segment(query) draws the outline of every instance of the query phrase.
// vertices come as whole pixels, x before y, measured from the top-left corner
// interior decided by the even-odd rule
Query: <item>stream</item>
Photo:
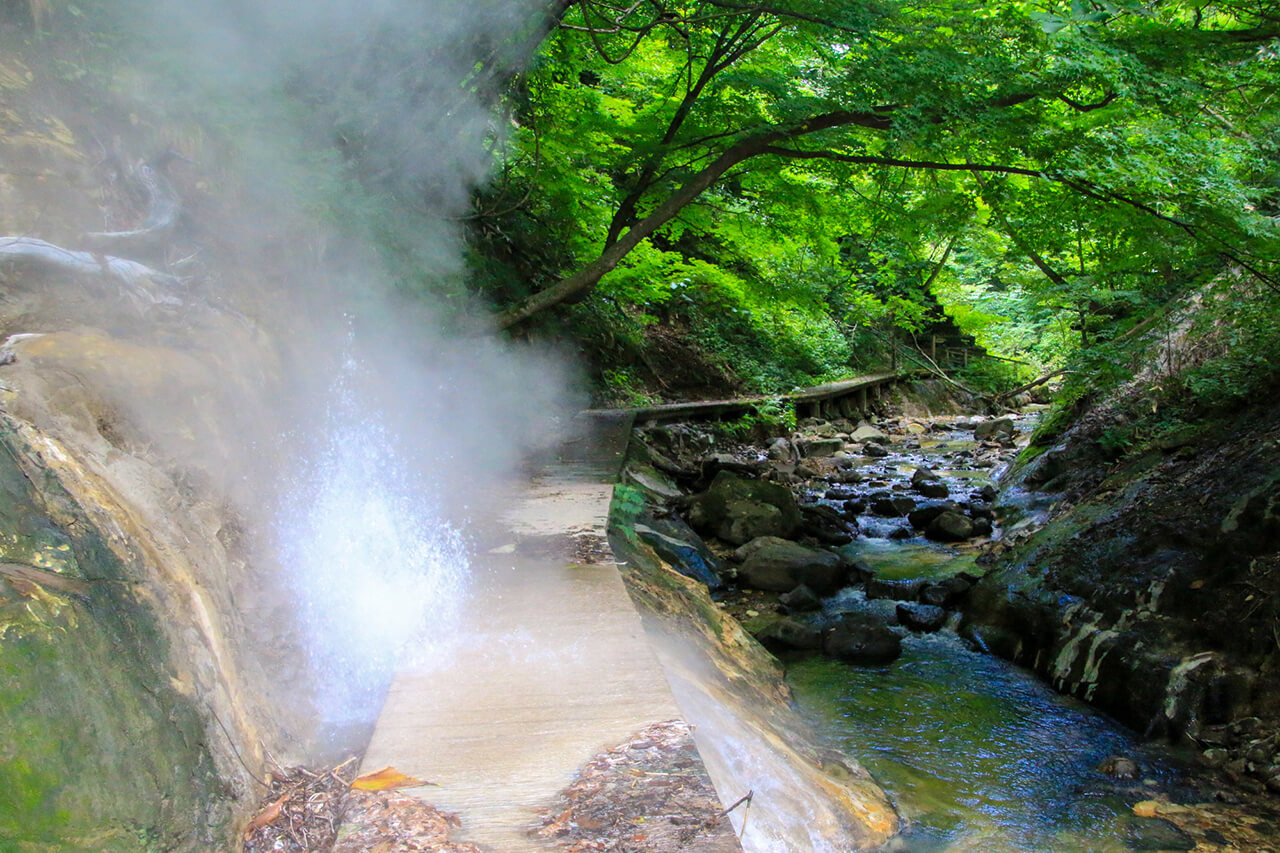
[[[1136,734],[1076,699],[1058,694],[1030,672],[972,648],[949,627],[931,635],[902,631],[902,656],[881,666],[851,666],[823,656],[798,653],[784,656],[797,704],[825,739],[866,766],[895,800],[906,829],[891,845],[897,851],[1114,851],[1137,849],[1188,849],[1185,837],[1165,822],[1134,819],[1132,804],[1145,799],[1180,795],[1186,758],[1168,747],[1142,743]],[[930,423],[926,435],[891,435],[888,457],[859,459],[855,499],[870,508],[878,495],[910,495],[910,477],[919,465],[934,470],[956,500],[994,482],[1013,449],[1006,445],[996,465],[969,431],[943,422]],[[963,571],[977,574],[973,542],[948,545],[927,541],[902,520],[865,511],[856,518],[858,537],[842,549],[884,579],[942,579]],[[894,601],[868,600],[862,589],[845,589],[822,602],[827,616],[868,609],[892,620]],[[1023,526],[1045,510],[1045,497],[1012,489],[1001,501],[1001,524]],[[1115,778],[1102,768],[1116,756],[1136,763],[1134,778]],[[1032,417],[1017,423],[1020,437],[1030,433]],[[817,491],[809,499],[825,502]]]

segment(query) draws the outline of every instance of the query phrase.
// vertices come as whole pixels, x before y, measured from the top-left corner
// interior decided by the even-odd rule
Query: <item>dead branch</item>
[[[182,300],[173,292],[183,285],[176,277],[131,260],[92,252],[69,250],[36,238],[22,237],[0,237],[0,264],[55,274],[67,274],[83,277],[109,280],[123,287],[132,295],[152,304],[180,305]]]
[[[140,228],[124,231],[92,232],[82,235],[82,241],[91,249],[111,252],[118,255],[157,250],[162,247],[174,230],[181,212],[181,200],[162,170],[177,155],[170,150],[158,158],[154,166],[141,161],[128,175],[141,189],[147,198],[147,214]]]

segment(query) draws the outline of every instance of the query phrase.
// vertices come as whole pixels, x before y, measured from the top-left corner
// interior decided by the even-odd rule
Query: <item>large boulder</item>
[[[796,650],[816,650],[822,648],[823,642],[822,632],[818,628],[793,618],[775,614],[765,614],[747,620],[742,626],[770,651]]]
[[[890,663],[901,655],[901,643],[899,637],[887,626],[870,614],[849,613],[843,615],[840,621],[823,636],[823,650],[827,655],[847,663],[869,665]]]
[[[803,584],[819,595],[829,595],[842,587],[848,574],[848,570],[842,558],[832,552],[810,548],[795,542],[775,537],[763,537],[750,543],[740,551],[745,557],[739,569],[739,579],[742,584],[755,589],[777,592],[788,592]]]
[[[801,521],[800,509],[791,491],[784,486],[775,483],[744,479],[728,471],[720,471],[706,491],[688,499],[686,518],[692,527],[704,535],[713,535],[730,544],[741,545],[763,536],[785,537],[794,534]]]
[[[836,436],[831,438],[814,438],[802,439],[798,443],[801,454],[807,458],[831,457],[844,449],[844,441]]]
[[[886,444],[890,441],[887,434],[875,427],[865,423],[861,423],[850,435],[850,441],[854,443],[861,443],[863,442],[881,444]]]
[[[957,542],[969,539],[975,532],[972,520],[956,511],[949,510],[940,514],[930,522],[925,530],[926,537],[934,541],[947,542]]]
[[[974,435],[976,440],[998,440],[1012,437],[1016,431],[1014,423],[1010,418],[1001,418],[983,421],[977,424],[974,429]]]
[[[896,614],[898,623],[912,631],[930,633],[939,631],[946,624],[947,612],[941,607],[927,604],[909,603],[899,603],[896,607]]]

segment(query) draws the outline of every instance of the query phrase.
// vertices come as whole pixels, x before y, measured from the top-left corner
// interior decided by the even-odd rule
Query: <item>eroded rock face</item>
[[[1062,690],[1085,698],[1141,731],[1192,736],[1211,749],[1222,748],[1209,733],[1242,718],[1261,717],[1271,731],[1280,731],[1280,685],[1274,670],[1275,646],[1271,630],[1279,616],[1275,566],[1280,564],[1271,500],[1280,466],[1280,408],[1263,402],[1197,443],[1193,452],[1149,453],[1117,469],[1088,454],[1090,434],[1060,446],[1053,458],[1076,460],[1070,471],[1053,464],[1036,478],[1060,479],[1071,500],[1040,530],[1004,551],[972,592],[966,618],[970,629],[995,652],[1036,669]],[[1241,760],[1240,773],[1263,785],[1271,763],[1249,761],[1245,740],[1215,761]]]

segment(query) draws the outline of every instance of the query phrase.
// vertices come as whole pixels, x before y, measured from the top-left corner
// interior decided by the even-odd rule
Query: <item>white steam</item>
[[[178,63],[175,83],[241,135],[235,157],[258,193],[249,195],[235,239],[256,233],[258,257],[272,259],[270,295],[230,282],[224,299],[264,324],[282,355],[284,395],[270,404],[286,438],[261,493],[277,496],[272,524],[282,565],[289,576],[325,722],[345,724],[374,713],[404,643],[447,634],[465,595],[467,559],[461,530],[477,507],[532,449],[553,443],[560,414],[568,409],[563,366],[555,356],[506,345],[466,328],[444,329],[439,311],[396,292],[368,240],[374,233],[395,247],[399,264],[410,258],[419,284],[456,278],[463,272],[459,217],[467,211],[471,191],[485,180],[503,122],[498,109],[502,86],[534,43],[545,14],[539,4],[521,0],[155,0],[147,5],[147,24],[162,62]],[[469,325],[455,303],[448,314],[452,326]]]

